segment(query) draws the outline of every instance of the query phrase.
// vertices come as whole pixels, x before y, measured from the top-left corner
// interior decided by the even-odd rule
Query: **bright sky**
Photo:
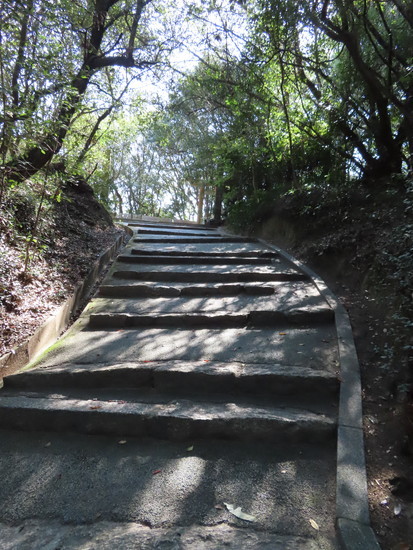
[[[188,16],[188,2],[184,0],[175,0],[174,4],[168,8],[161,22],[155,14],[148,13],[148,21],[150,28],[150,32],[157,36],[169,34],[176,45],[169,57],[171,69],[164,72],[162,78],[150,71],[143,74],[141,79],[133,86],[131,90],[137,90],[149,99],[157,96],[166,101],[168,94],[168,84],[182,73],[187,73],[194,69],[198,62],[214,49],[222,52],[227,51],[231,57],[239,57],[245,41],[246,31],[246,19],[244,11],[236,4],[231,8],[230,0],[221,0],[215,3],[218,8],[209,12],[202,7],[205,3],[201,0],[197,0],[190,3],[202,11],[196,15]],[[156,10],[156,2],[152,7]]]

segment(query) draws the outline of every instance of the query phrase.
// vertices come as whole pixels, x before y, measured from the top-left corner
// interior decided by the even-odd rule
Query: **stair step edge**
[[[139,363],[128,363],[95,367],[89,364],[83,365],[69,365],[58,367],[40,368],[5,378],[5,389],[20,389],[81,387],[100,388],[144,388],[151,387],[160,391],[183,390],[187,387],[192,391],[213,391],[221,393],[235,391],[251,394],[290,395],[292,391],[295,396],[315,392],[319,395],[337,395],[339,387],[337,374],[305,367],[262,365],[254,365],[224,364],[206,361],[197,363],[167,363],[161,362]]]
[[[233,404],[222,404],[206,407],[204,402],[197,410],[194,403],[178,402],[160,405],[156,404],[86,400],[37,398],[23,397],[5,397],[0,403],[0,427],[30,430],[59,430],[80,431],[84,433],[99,433],[157,437],[177,440],[198,437],[218,437],[253,440],[258,440],[276,437],[283,440],[304,441],[326,440],[336,435],[336,420],[326,415],[288,409],[284,410],[272,409],[242,408]]]
[[[227,285],[223,284],[219,284],[215,286],[207,286],[203,284],[179,287],[164,285],[154,285],[141,283],[134,285],[101,285],[99,289],[98,295],[103,297],[108,296],[112,297],[116,296],[143,297],[195,297],[199,296],[203,297],[210,296],[235,296],[242,294],[259,296],[266,295],[273,295],[275,291],[274,286],[264,285],[255,285],[251,283],[242,284],[232,283]]]
[[[156,313],[152,314],[116,313],[91,313],[89,319],[89,328],[127,328],[157,326],[184,326],[188,325],[192,327],[201,326],[229,326],[242,327],[247,326],[254,327],[290,324],[296,325],[305,323],[328,322],[334,322],[334,312],[330,307],[305,310],[301,309],[280,311],[252,311],[241,313],[227,313],[223,312],[207,313]]]

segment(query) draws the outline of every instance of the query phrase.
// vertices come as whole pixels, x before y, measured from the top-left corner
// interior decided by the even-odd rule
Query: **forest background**
[[[390,506],[380,504],[392,490],[390,479],[412,475],[411,462],[402,457],[412,448],[409,438],[413,432],[412,396],[413,347],[412,334],[413,242],[413,4],[407,0],[232,0],[202,1],[178,0],[172,4],[160,0],[0,0],[0,282],[2,353],[11,350],[70,290],[94,257],[116,234],[110,217],[94,198],[115,216],[147,215],[225,223],[235,231],[259,235],[282,244],[314,266],[340,294],[351,312],[362,365],[371,484],[379,478],[378,489],[370,487],[373,514],[386,547],[405,540],[407,518],[394,518]]]

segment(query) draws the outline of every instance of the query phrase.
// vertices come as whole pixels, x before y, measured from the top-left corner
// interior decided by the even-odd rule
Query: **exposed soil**
[[[54,203],[52,211],[45,212],[45,218],[28,250],[27,245],[28,239],[26,231],[33,222],[33,215],[30,211],[30,205],[23,196],[13,203],[13,208],[2,212],[0,222],[0,356],[10,351],[26,340],[73,292],[77,284],[82,281],[99,255],[114,243],[123,230],[115,227],[109,215],[94,198],[91,188],[82,182],[72,182],[66,186],[63,200],[59,203]],[[25,270],[26,251],[28,256],[28,264]]]
[[[412,390],[413,356],[412,326],[413,314],[413,213],[410,201],[401,200],[393,193],[386,197],[372,197],[362,194],[339,201],[320,201],[320,197],[298,196],[280,202],[275,206],[276,216],[263,213],[261,221],[251,232],[273,242],[303,261],[322,277],[349,312],[360,363],[363,389],[363,407],[369,498],[372,525],[383,550],[413,550],[413,419]]]
[[[343,273],[339,280],[331,277],[329,270],[320,266],[319,273],[345,306],[350,316],[361,370],[363,390],[363,419],[365,439],[369,498],[372,526],[378,538],[383,550],[413,550],[413,462],[408,438],[407,413],[408,402],[406,374],[403,368],[398,369],[389,366],[386,344],[388,340],[388,333],[392,331],[391,322],[384,304],[377,304],[377,299],[370,296],[368,291],[349,286]],[[312,265],[317,270],[317,264]]]

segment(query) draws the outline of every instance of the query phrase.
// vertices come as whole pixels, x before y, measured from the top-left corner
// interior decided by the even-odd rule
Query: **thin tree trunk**
[[[100,69],[110,66],[118,66],[131,67],[136,66],[133,59],[130,42],[126,55],[113,57],[100,55],[101,45],[107,28],[108,10],[120,1],[118,0],[96,0],[92,26],[89,40],[85,41],[84,60],[80,69],[71,81],[68,94],[64,99],[56,118],[56,129],[47,134],[23,156],[6,164],[6,176],[9,181],[19,183],[32,176],[45,166],[60,150],[70,126],[72,118],[87,88],[92,75]],[[137,0],[134,18],[134,24],[131,35],[136,34],[136,26],[143,10],[148,1]],[[149,64],[144,61],[144,65]]]
[[[291,123],[289,114],[288,101],[287,95],[285,89],[285,74],[284,61],[282,56],[280,53],[279,58],[279,65],[281,73],[281,92],[282,102],[284,114],[286,121],[288,138],[289,148],[289,157],[287,161],[287,178],[289,183],[296,187],[296,181],[294,165],[293,156],[293,144],[291,127]]]
[[[199,188],[198,194],[197,215],[197,223],[201,224],[202,222],[203,224],[203,213],[205,194],[205,185],[201,184]]]
[[[223,192],[223,188],[220,184],[215,187],[215,197],[213,211],[213,218],[216,223],[221,223],[222,219],[222,210]]]

